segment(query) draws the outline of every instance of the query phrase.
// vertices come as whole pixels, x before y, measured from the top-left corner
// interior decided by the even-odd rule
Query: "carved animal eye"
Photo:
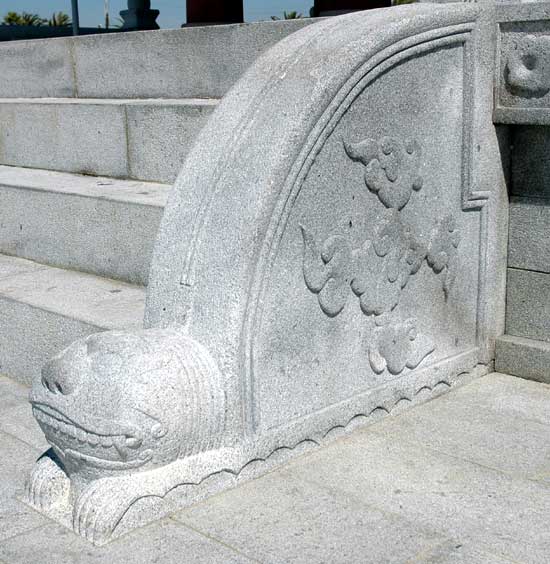
[[[163,437],[167,434],[167,429],[162,424],[158,423],[151,428],[151,433],[154,439],[159,439]]]
[[[416,151],[417,147],[417,145],[414,140],[408,140],[407,142],[406,140],[405,147],[406,151],[408,154],[412,154]]]
[[[142,441],[140,438],[134,437],[126,437],[125,445],[129,448],[135,449],[142,445]]]
[[[393,152],[394,144],[392,140],[388,138],[383,138],[380,143],[380,146],[382,151],[385,155],[389,155]]]

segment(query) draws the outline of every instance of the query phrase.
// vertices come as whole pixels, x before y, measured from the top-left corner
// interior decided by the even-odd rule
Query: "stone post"
[[[193,25],[202,24],[218,24],[241,23],[244,21],[243,8],[243,0],[187,0],[187,24]]]
[[[391,0],[315,0],[311,13],[313,17],[337,15],[349,12],[366,10],[391,6]]]
[[[138,30],[148,30],[159,29],[156,19],[160,11],[151,9],[151,0],[128,0],[128,9],[120,12],[120,15],[124,21],[123,30],[127,31]]]
[[[80,31],[79,20],[79,13],[78,0],[72,0],[71,4],[72,8],[72,23],[73,35],[77,36],[77,34],[78,36]]]

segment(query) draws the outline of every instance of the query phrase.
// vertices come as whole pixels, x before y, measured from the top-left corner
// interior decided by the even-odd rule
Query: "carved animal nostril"
[[[71,393],[72,389],[70,385],[66,382],[59,378],[44,376],[43,374],[41,381],[43,387],[47,389],[50,393],[55,394],[67,395]]]
[[[48,380],[43,376],[41,380],[42,386],[46,389],[51,392],[52,391],[49,384]]]
[[[528,70],[532,70],[536,67],[537,61],[537,57],[532,54],[527,53],[529,54],[525,54],[522,58],[522,62],[526,69]]]
[[[54,388],[57,393],[64,395],[68,395],[73,392],[73,387],[65,379],[61,378],[55,378],[52,383]]]

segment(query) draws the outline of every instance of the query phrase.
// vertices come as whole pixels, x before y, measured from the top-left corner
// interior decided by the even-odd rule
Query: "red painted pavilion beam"
[[[243,0],[187,0],[187,24],[207,24],[240,23],[244,22]]]
[[[315,0],[314,7],[314,16],[324,15],[328,15],[342,12],[364,10],[391,6],[391,0]]]

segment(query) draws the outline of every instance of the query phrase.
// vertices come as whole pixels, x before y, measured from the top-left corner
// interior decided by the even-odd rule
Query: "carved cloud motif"
[[[317,294],[320,306],[323,312],[330,317],[338,315],[346,305],[349,295],[349,285],[353,275],[353,254],[350,244],[346,238],[339,236],[329,237],[323,244],[320,252],[314,238],[301,226],[304,245],[303,271],[306,284],[310,291]]]
[[[514,94],[526,98],[539,98],[547,94],[550,90],[550,36],[539,36],[530,34],[520,37],[509,52],[505,68],[505,79],[509,89]]]
[[[454,218],[449,215],[440,220],[432,233],[427,255],[426,259],[433,271],[437,274],[443,272],[443,287],[446,297],[447,297],[456,276],[457,251],[460,240],[460,236],[456,228],[456,224]]]
[[[361,311],[367,316],[374,316],[375,324],[368,347],[368,357],[372,370],[379,374],[385,370],[394,375],[400,374],[405,368],[414,369],[435,350],[435,346],[427,336],[420,334],[413,319],[391,321],[403,291],[412,276],[418,272],[425,261],[436,275],[441,275],[446,300],[456,275],[457,254],[460,238],[454,218],[450,215],[437,222],[427,243],[423,242],[403,220],[400,211],[409,201],[413,191],[422,188],[422,180],[418,174],[420,147],[415,141],[403,142],[384,136],[379,142],[367,138],[359,143],[343,144],[350,159],[365,164],[365,183],[387,209],[381,224],[372,240],[367,240],[355,250],[348,238],[340,235],[331,235],[319,248],[313,235],[301,225],[304,248],[303,273],[307,288],[317,296],[322,311],[329,317],[335,317],[344,309],[352,292],[359,300]]]
[[[352,290],[360,299],[361,308],[366,315],[381,315],[391,311],[398,305],[402,289],[408,284],[410,276],[418,272],[426,255],[426,249],[424,245],[416,240],[409,228],[403,224],[399,215],[396,210],[390,210],[386,219],[378,231],[371,245],[363,245],[362,249],[356,253],[356,275],[352,283]]]
[[[369,348],[369,361],[373,371],[379,374],[383,372],[386,368],[392,375],[399,375],[405,368],[414,369],[430,354],[436,349],[433,342],[427,337],[418,333],[415,319],[409,319],[405,321],[391,325],[386,325],[375,329],[371,344]]]
[[[410,201],[413,190],[417,191],[421,189],[423,181],[418,172],[421,151],[417,142],[410,140],[405,142],[389,137],[382,137],[379,142],[371,139],[366,139],[357,143],[344,143],[345,150],[350,158],[365,165],[365,182],[370,191],[376,194],[382,203],[388,208],[400,210]]]

